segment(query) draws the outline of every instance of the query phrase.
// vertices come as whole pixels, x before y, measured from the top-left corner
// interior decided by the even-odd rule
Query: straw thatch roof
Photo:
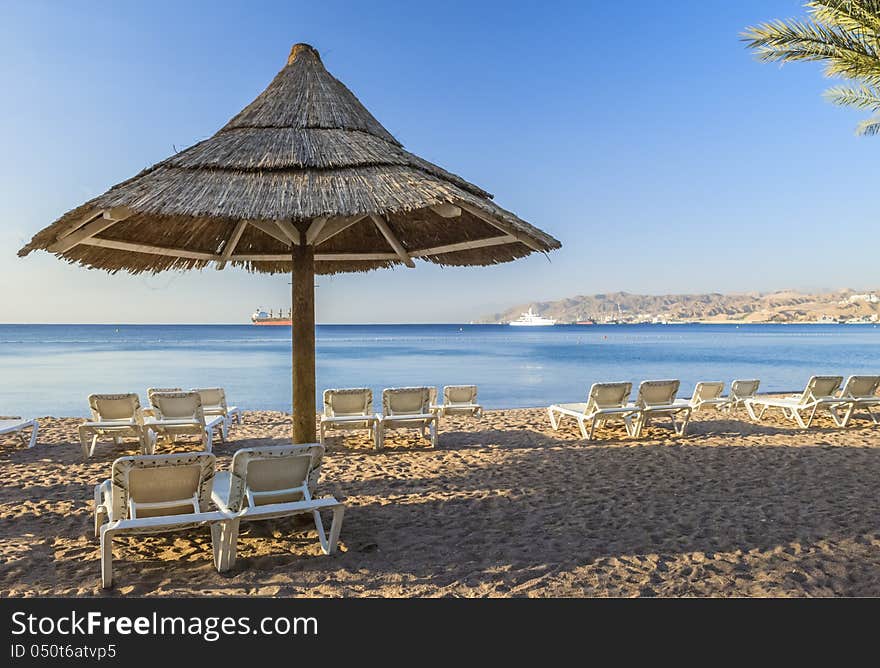
[[[323,274],[367,270],[421,259],[444,265],[489,265],[561,247],[557,240],[495,204],[488,193],[464,179],[410,153],[365,109],[352,92],[326,71],[317,52],[307,44],[294,45],[287,63],[264,92],[212,137],[170,157],[69,212],[37,234],[18,254],[23,256],[36,249],[45,249],[71,262],[112,271],[147,272],[230,264],[268,273],[291,271],[290,243],[315,245],[316,272]]]

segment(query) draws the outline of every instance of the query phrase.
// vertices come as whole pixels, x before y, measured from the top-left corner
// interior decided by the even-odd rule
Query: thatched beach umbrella
[[[146,272],[237,266],[260,273],[292,272],[293,350],[293,441],[315,441],[315,372],[314,275],[365,271],[402,264],[413,268],[415,258],[443,265],[490,265],[561,247],[557,240],[495,204],[490,193],[404,150],[401,144],[367,111],[349,89],[327,72],[316,50],[305,43],[293,46],[286,65],[263,93],[210,138],[172,156],[67,213],[34,236],[18,255],[42,248],[72,263],[109,271]]]

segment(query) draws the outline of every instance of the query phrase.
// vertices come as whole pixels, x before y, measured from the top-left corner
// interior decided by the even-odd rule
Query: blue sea
[[[802,389],[810,374],[880,373],[880,327],[867,325],[619,325],[520,328],[498,325],[442,325],[321,325],[317,327],[317,393],[328,387],[371,386],[378,397],[383,387],[411,385],[478,384],[480,400],[489,408],[545,406],[553,402],[582,400],[592,382],[680,377],[683,396],[689,396],[696,381],[761,378],[763,391],[793,391]],[[224,386],[231,401],[245,409],[289,410],[291,399],[290,328],[231,325],[0,325],[0,415],[85,416],[88,393],[139,391],[145,400],[146,387]]]

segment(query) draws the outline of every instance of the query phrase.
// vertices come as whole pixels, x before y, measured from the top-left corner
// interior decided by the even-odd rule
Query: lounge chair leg
[[[112,558],[112,533],[106,526],[101,529],[100,537],[101,555],[102,588],[108,588],[112,586],[112,573],[113,567]]]
[[[225,572],[231,569],[235,565],[237,556],[237,542],[239,530],[240,520],[236,518],[228,521],[218,523],[219,527],[217,531],[218,535],[219,566],[217,566],[218,572]],[[212,529],[212,539],[213,537],[213,527]]]
[[[96,433],[91,440],[91,445],[89,450],[88,457],[90,457],[94,456],[98,439],[98,435]]]
[[[78,432],[80,443],[81,451],[83,459],[87,459],[89,450],[88,445],[88,438],[87,434],[81,426],[78,430]]]
[[[203,448],[206,452],[211,453],[212,451],[212,434],[210,429],[207,429],[204,434],[202,440],[203,444]]]
[[[592,419],[590,427],[589,432],[587,435],[587,439],[588,441],[592,441],[594,437],[594,434],[597,422],[596,419]]]
[[[312,512],[321,548],[326,556],[335,552],[339,536],[341,529],[344,512],[344,506],[340,505],[333,508],[333,516],[329,539],[325,533],[322,520],[319,511],[316,510]]]
[[[676,425],[674,414],[672,417],[672,419],[676,435],[683,437],[685,435],[688,423],[691,416],[691,411],[687,410],[682,411],[683,415],[680,422]]]
[[[854,402],[847,407],[847,408],[842,419],[841,427],[847,427],[852,418],[856,408]],[[867,408],[869,415],[876,424],[876,421],[871,413],[870,408]]]
[[[100,536],[100,532],[101,528],[109,519],[105,510],[102,505],[96,508],[94,518],[94,536],[98,539]]]
[[[331,524],[330,534],[328,542],[328,554],[333,554],[336,550],[343,522],[345,508],[342,504],[333,509],[333,518]]]
[[[377,423],[376,427],[375,448],[377,451],[381,451],[384,447],[384,427],[381,423]]]
[[[551,425],[554,430],[558,430],[559,425],[559,421],[555,416],[554,411],[548,407],[548,414]]]
[[[430,436],[432,448],[438,448],[439,439],[436,421],[432,421],[429,426]]]
[[[578,419],[578,425],[582,438],[586,440],[590,440],[591,436],[591,432],[587,431],[585,423],[583,419]],[[595,425],[595,421],[593,421],[592,425]]]
[[[220,522],[215,522],[210,524],[211,542],[213,559],[215,568],[218,572],[222,572],[222,561],[224,551],[222,547],[222,538],[223,530]]]
[[[231,567],[229,555],[229,546],[232,520],[223,522],[215,522],[211,524],[212,548],[215,568],[220,572],[228,571]]]
[[[325,555],[330,553],[326,535],[323,525],[322,519],[318,510],[313,510],[312,515],[319,541],[322,551]]]

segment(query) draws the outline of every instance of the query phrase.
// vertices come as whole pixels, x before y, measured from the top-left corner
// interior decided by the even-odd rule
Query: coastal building
[[[875,293],[866,293],[864,294],[854,294],[839,302],[842,305],[846,305],[860,303],[866,303],[875,304],[880,303],[880,297]]]

